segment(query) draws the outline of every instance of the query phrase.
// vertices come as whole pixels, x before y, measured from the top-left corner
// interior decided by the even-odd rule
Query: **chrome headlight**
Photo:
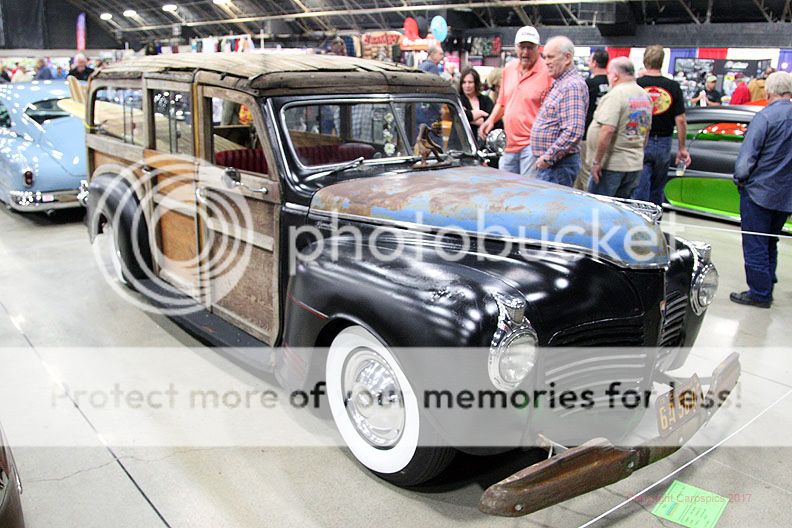
[[[717,291],[719,280],[718,272],[712,263],[707,263],[694,277],[691,292],[691,304],[695,313],[700,316],[711,304]]]
[[[494,337],[490,350],[488,361],[488,371],[491,382],[497,389],[507,391],[515,389],[526,379],[533,369],[536,361],[538,338],[536,333],[530,323],[524,317],[525,301],[519,298],[500,295],[496,295],[499,311],[498,329]]]
[[[491,130],[485,141],[486,147],[488,151],[502,156],[505,150],[507,141],[505,132],[501,129]]]

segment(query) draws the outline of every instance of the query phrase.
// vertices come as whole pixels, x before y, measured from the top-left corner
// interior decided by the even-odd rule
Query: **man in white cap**
[[[550,88],[552,81],[544,61],[540,56],[539,49],[540,39],[535,27],[525,26],[518,30],[515,40],[515,47],[518,59],[511,62],[503,69],[501,87],[496,105],[488,118],[479,128],[479,135],[483,138],[491,131],[495,123],[503,119],[507,142],[506,148],[499,165],[501,169],[526,176],[533,176],[536,172],[536,159],[530,150],[531,130],[544,98]]]
[[[716,89],[717,77],[711,74],[707,76],[705,84],[705,89],[701,91],[699,95],[691,99],[691,103],[694,105],[707,106],[717,106],[721,105],[722,94]]]

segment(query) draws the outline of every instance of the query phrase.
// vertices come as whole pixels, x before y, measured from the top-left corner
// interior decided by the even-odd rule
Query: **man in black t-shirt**
[[[589,92],[589,103],[586,117],[584,133],[580,145],[581,166],[574,184],[574,188],[586,191],[588,188],[588,182],[590,174],[590,162],[587,158],[586,137],[587,130],[593,119],[594,112],[596,109],[598,101],[610,88],[606,70],[609,60],[609,55],[604,49],[600,49],[593,52],[589,60],[590,77],[585,81]]]
[[[86,57],[81,52],[74,57],[73,66],[69,72],[69,75],[75,77],[81,81],[87,81],[94,70],[88,66]]]
[[[721,105],[723,94],[715,88],[717,81],[717,77],[714,75],[708,75],[706,79],[704,90],[697,96],[691,99],[691,103],[695,105],[697,104],[703,106],[717,106]]]
[[[646,201],[650,201],[661,206],[665,198],[664,189],[668,176],[672,138],[675,125],[677,129],[678,147],[675,163],[684,162],[685,166],[690,165],[690,157],[686,147],[686,122],[684,97],[679,84],[675,81],[662,76],[661,69],[664,57],[663,46],[653,45],[646,49],[643,60],[647,73],[636,81],[650,96],[653,106],[652,122],[649,136],[644,152],[644,164],[639,183],[631,198]]]

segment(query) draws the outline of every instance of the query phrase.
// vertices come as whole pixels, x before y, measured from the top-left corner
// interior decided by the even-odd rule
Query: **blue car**
[[[56,209],[82,207],[77,197],[81,180],[86,178],[84,127],[81,119],[61,108],[58,103],[70,97],[69,85],[63,81],[35,81],[26,83],[0,85],[0,200],[15,210],[25,212],[49,212]]]

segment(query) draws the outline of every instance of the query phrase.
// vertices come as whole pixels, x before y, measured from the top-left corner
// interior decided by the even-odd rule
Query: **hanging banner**
[[[80,13],[77,18],[76,23],[76,49],[79,51],[84,51],[86,48],[86,40],[87,36],[86,21],[86,17],[85,13]]]
[[[405,37],[401,40],[400,45],[402,51],[426,51],[432,46],[438,46],[440,45],[433,35],[429,34],[425,39],[410,39]]]
[[[393,48],[399,45],[404,36],[400,33],[395,31],[386,31],[384,32],[375,32],[365,33],[361,36],[362,52],[363,58],[386,61],[390,61],[394,60],[393,53]]]

